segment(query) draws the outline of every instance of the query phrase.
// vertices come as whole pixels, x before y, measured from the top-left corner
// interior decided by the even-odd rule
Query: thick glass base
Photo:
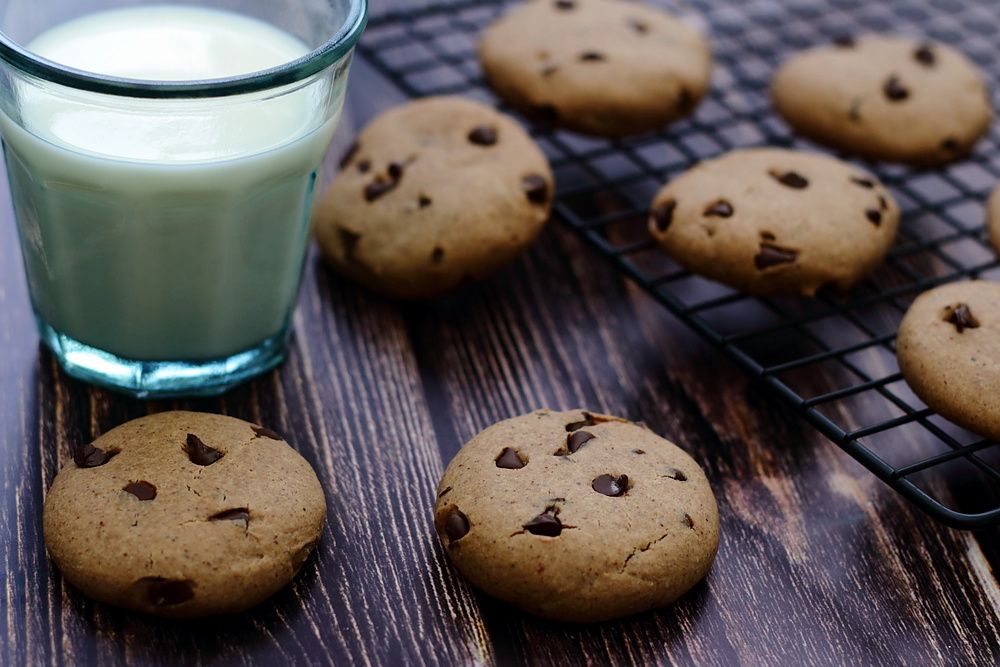
[[[246,381],[275,367],[284,360],[290,329],[250,349],[225,358],[200,361],[172,361],[162,362],[129,360],[87,345],[57,331],[40,321],[38,325],[43,342],[54,354],[65,371],[74,378],[142,399],[215,396],[221,394]]]

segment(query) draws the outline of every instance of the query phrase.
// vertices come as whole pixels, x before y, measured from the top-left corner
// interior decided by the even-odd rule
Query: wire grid
[[[957,46],[982,68],[993,90],[999,89],[1000,44],[990,38],[1000,32],[1000,7],[971,0],[898,0],[876,4],[860,0],[730,1],[702,0],[686,3],[662,1],[663,7],[703,27],[712,37],[716,61],[711,92],[692,117],[657,134],[612,141],[530,126],[551,161],[559,183],[554,213],[624,273],[701,335],[719,346],[861,464],[932,516],[954,527],[975,528],[1000,523],[1000,448],[936,416],[907,388],[895,360],[895,333],[905,309],[920,292],[951,280],[973,277],[1000,279],[1000,265],[985,239],[983,202],[1000,175],[997,129],[980,142],[971,158],[933,172],[890,165],[866,165],[892,190],[904,213],[902,231],[883,268],[846,298],[822,293],[817,299],[750,297],[685,271],[659,251],[646,231],[648,205],[661,185],[699,161],[741,147],[771,145],[818,150],[792,134],[769,107],[768,88],[774,69],[789,53],[845,35],[879,32],[921,35]],[[510,3],[462,0],[374,18],[358,52],[409,97],[459,93],[504,108],[486,86],[474,52],[480,31],[507,10]]]

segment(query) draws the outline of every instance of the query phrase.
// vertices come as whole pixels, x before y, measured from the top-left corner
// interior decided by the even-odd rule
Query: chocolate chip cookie
[[[582,132],[614,137],[652,131],[691,113],[708,90],[712,58],[707,40],[695,29],[653,6],[615,0],[541,0],[523,3],[485,30],[479,46],[480,60],[489,84],[510,104],[543,121]]]
[[[52,558],[68,582],[93,599],[133,610],[167,617],[193,617],[241,611],[260,603],[292,580],[319,539],[326,514],[323,490],[311,466],[274,431],[226,416],[186,412],[168,412],[131,421],[74,450],[73,459],[55,478],[44,505],[44,539]]]
[[[967,281],[944,285],[924,293],[913,302],[900,325],[897,343],[897,354],[902,374],[912,389],[928,406],[956,424],[989,438],[1000,440],[1000,403],[995,399],[1000,388],[1000,284],[983,281]]]
[[[456,97],[435,97],[412,102],[386,112],[368,124],[344,158],[341,172],[318,207],[314,222],[315,234],[327,259],[339,272],[371,289],[394,298],[426,298],[443,294],[467,282],[482,279],[523,252],[536,239],[549,217],[554,188],[551,170],[542,152],[514,120],[479,103]]]
[[[456,567],[477,587],[532,614],[563,621],[598,622],[671,604],[707,574],[720,543],[717,505],[704,473],[689,455],[642,426],[615,417],[579,410],[560,412],[541,410],[492,425],[464,446],[449,465],[441,481],[435,511],[435,525],[443,546]]]
[[[925,165],[944,163],[964,156],[987,130],[992,118],[992,105],[983,77],[964,55],[944,44],[903,37],[868,36],[855,39],[838,39],[836,43],[812,49],[791,57],[779,70],[773,81],[772,96],[778,111],[796,131],[816,141],[863,157]]]
[[[899,221],[899,208],[891,195],[875,177],[845,163],[823,155],[780,149],[752,149],[735,151],[697,165],[664,187],[653,201],[649,222],[650,233],[677,262],[694,272],[752,294],[765,295],[791,293],[812,296],[825,285],[846,292],[879,265],[896,237]]]

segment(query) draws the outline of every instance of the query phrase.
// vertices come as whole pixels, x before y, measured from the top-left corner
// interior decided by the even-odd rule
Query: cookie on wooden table
[[[796,131],[820,143],[864,157],[925,165],[941,164],[964,156],[987,130],[992,119],[992,103],[982,75],[966,57],[947,45],[905,37],[871,36],[844,40],[794,55],[780,69],[773,80],[772,95],[778,111]]]
[[[719,520],[716,502],[703,471],[687,453],[642,426],[617,418],[579,410],[560,412],[541,410],[490,426],[464,446],[449,465],[439,485],[434,523],[444,548],[461,573],[483,591],[535,615],[564,621],[597,622],[636,613],[670,604],[708,574],[719,544]]]
[[[76,449],[73,461],[56,476],[44,505],[44,537],[49,553],[67,581],[93,599],[132,610],[170,617],[192,617],[235,612],[253,607],[290,583],[320,538],[326,510],[323,491],[311,466],[273,431],[231,417],[193,412],[167,412],[131,421]]]
[[[549,217],[554,190],[553,177],[547,159],[525,131],[512,119],[480,103],[456,97],[432,97],[409,103],[382,114],[364,129],[343,161],[342,169],[318,207],[314,221],[315,234],[328,261],[339,272],[373,290],[395,298],[424,298],[440,295],[470,281],[484,278],[522,253],[536,239]]]
[[[675,260],[692,271],[754,295],[793,294],[812,296],[825,285],[846,292],[882,262],[897,233],[900,214],[893,197],[876,178],[852,166],[824,155],[780,149],[746,149],[702,162],[664,187],[653,201],[649,223],[650,233]]]
[[[897,353],[901,372],[911,388],[928,406],[951,421],[988,438],[1000,440],[1000,402],[996,399],[1000,388],[1000,284],[984,281],[966,281],[943,285],[922,294],[911,305],[900,325],[897,342]]]
[[[480,60],[489,84],[510,104],[539,119],[582,132],[614,137],[652,131],[691,113],[709,88],[712,56],[708,42],[701,32],[653,6],[616,0],[535,0],[516,7],[485,30],[479,46]]]

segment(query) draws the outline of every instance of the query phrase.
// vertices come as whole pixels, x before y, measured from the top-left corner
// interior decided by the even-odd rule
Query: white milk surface
[[[233,355],[282,332],[295,299],[307,241],[309,215],[319,166],[338,119],[328,118],[329,78],[289,91],[205,100],[149,100],[91,94],[37,81],[20,87],[20,124],[0,113],[0,124],[32,297],[39,316],[60,333],[129,360],[204,360]],[[106,75],[145,80],[201,80],[244,74],[281,65],[306,54],[309,48],[294,36],[259,21],[228,12],[166,5],[95,13],[48,30],[27,46],[35,53],[66,66]]]

